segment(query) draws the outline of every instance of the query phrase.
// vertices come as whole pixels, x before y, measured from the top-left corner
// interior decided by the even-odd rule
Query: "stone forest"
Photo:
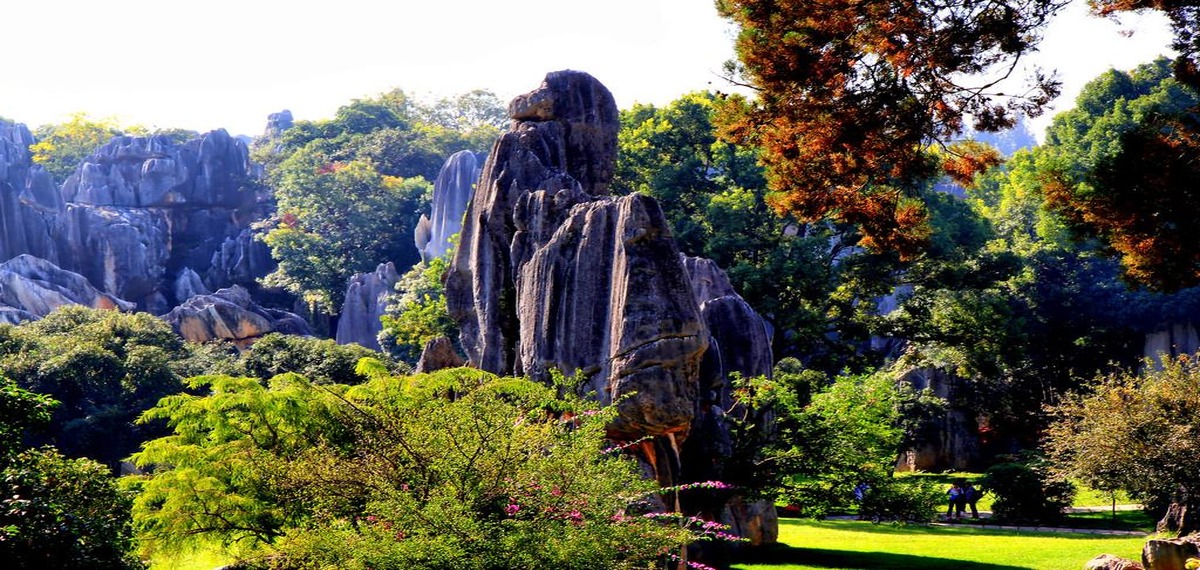
[[[1058,1],[812,2],[720,0],[716,9],[738,31],[725,87],[683,94],[668,104],[621,107],[608,86],[585,71],[555,70],[506,104],[487,89],[432,101],[398,89],[348,102],[324,120],[273,112],[260,136],[128,125],[83,114],[35,128],[0,117],[0,560],[14,569],[821,569],[900,568],[1156,570],[1200,568],[1200,105],[1195,10],[1185,3],[1091,2],[1095,14],[1163,11],[1175,32],[1174,55],[1099,74],[1037,138],[1030,127],[1062,85],[1037,73],[1021,96],[1004,95],[968,82],[1034,51]]]

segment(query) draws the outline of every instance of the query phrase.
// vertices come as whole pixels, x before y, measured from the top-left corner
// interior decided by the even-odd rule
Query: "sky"
[[[296,119],[319,120],[331,117],[339,106],[396,88],[428,100],[478,89],[488,89],[504,100],[537,87],[546,72],[567,68],[587,71],[610,88],[622,109],[638,102],[663,105],[691,90],[732,88],[719,76],[723,62],[732,57],[733,30],[708,0],[346,0],[337,1],[217,0],[174,2],[167,0],[0,0],[1,37],[7,55],[0,59],[0,116],[34,126],[65,121],[74,111],[152,128],[225,129],[234,134],[260,135],[270,113],[289,108]],[[1056,104],[1057,110],[1067,109],[1083,84],[1111,66],[1125,70],[1167,51],[1170,36],[1163,18],[1126,18],[1121,25],[1084,15],[1079,0],[1048,30],[1036,63],[1059,70],[1065,92]],[[1048,123],[1048,117],[1033,123],[1038,132]]]

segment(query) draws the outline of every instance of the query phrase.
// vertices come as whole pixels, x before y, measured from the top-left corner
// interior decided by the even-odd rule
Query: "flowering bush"
[[[189,536],[248,545],[247,557],[269,568],[653,568],[694,540],[736,540],[723,525],[666,513],[644,514],[634,504],[661,491],[642,477],[635,462],[621,453],[605,453],[605,429],[616,410],[598,410],[579,400],[559,400],[554,389],[524,380],[498,378],[475,370],[459,369],[407,378],[381,377],[359,386],[311,386],[295,376],[275,379],[269,389],[256,381],[214,377],[206,380],[211,396],[167,399],[149,416],[169,419],[177,435],[149,443],[138,457],[139,464],[159,470],[144,482],[135,513],[143,545],[164,548]],[[728,487],[719,482],[698,482],[662,490],[667,493]],[[208,516],[217,504],[220,516]]]

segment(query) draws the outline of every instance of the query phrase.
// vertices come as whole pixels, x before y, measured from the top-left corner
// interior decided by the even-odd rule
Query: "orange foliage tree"
[[[926,150],[931,144],[948,142],[963,131],[968,116],[977,130],[996,131],[1012,126],[1016,113],[1035,116],[1058,94],[1059,84],[1053,77],[1036,70],[1017,93],[1002,93],[1000,84],[1013,73],[1020,58],[1034,49],[1045,22],[1065,4],[1063,0],[717,0],[718,11],[741,27],[736,46],[740,62],[728,65],[731,77],[756,91],[756,97],[729,96],[721,107],[723,134],[731,140],[760,147],[771,190],[770,203],[776,209],[806,220],[829,219],[858,225],[867,248],[895,250],[903,257],[919,252],[928,236],[927,215],[918,192],[921,183],[937,173],[938,163]],[[980,163],[965,159],[952,165],[966,167]]]

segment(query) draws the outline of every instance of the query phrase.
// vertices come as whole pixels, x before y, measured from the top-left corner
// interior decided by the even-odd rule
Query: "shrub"
[[[1069,482],[1052,477],[1043,461],[1034,457],[1023,460],[995,465],[987,470],[980,482],[981,489],[992,492],[995,498],[992,508],[994,519],[1011,522],[1054,522],[1061,518],[1064,509],[1071,505],[1075,492],[1074,486]]]

